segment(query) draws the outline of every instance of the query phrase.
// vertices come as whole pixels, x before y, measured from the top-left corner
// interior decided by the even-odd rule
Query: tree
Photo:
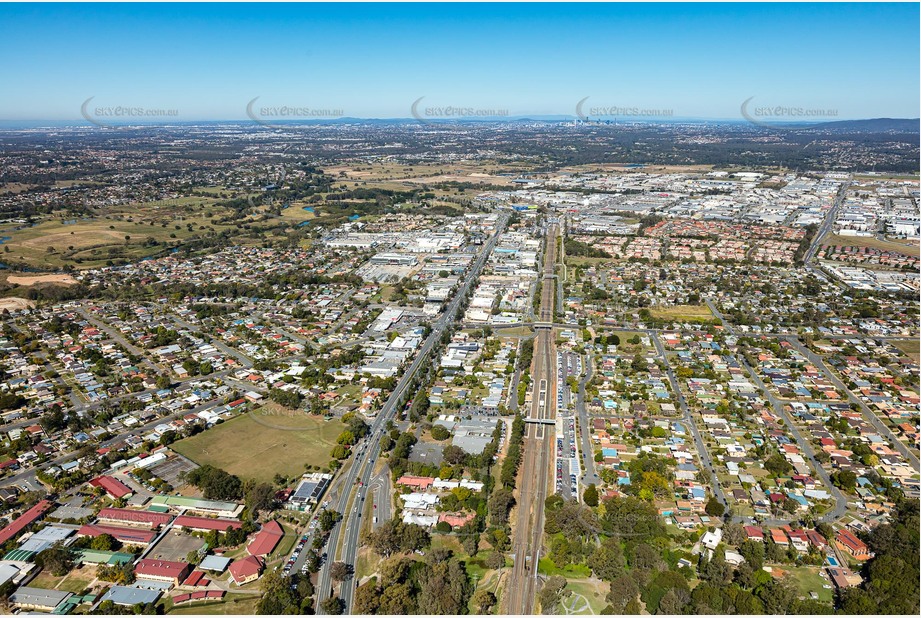
[[[556,536],[552,539],[549,556],[557,568],[562,568],[568,565],[571,560],[571,552],[569,540],[568,542],[566,538]]]
[[[725,507],[715,496],[711,496],[706,504],[705,509],[706,513],[711,516],[716,517],[721,517],[725,511]]]
[[[624,573],[626,564],[618,537],[609,537],[597,547],[588,559],[586,563],[597,578],[607,581],[612,581]]]
[[[402,583],[384,587],[380,597],[379,614],[398,615],[408,615],[416,613],[416,607],[415,596],[411,586],[407,583]]]
[[[723,527],[723,541],[732,546],[739,547],[746,539],[746,535],[743,528],[740,524],[733,522],[727,522]]]
[[[567,584],[567,580],[559,575],[554,575],[547,579],[541,588],[538,597],[540,604],[542,614],[556,614],[557,606],[563,597],[564,591]]]
[[[291,390],[285,390],[278,388],[272,388],[269,392],[269,398],[280,405],[288,408],[295,409],[299,407],[303,398],[298,392]]]
[[[248,479],[244,486],[244,503],[254,518],[258,517],[259,512],[269,510],[275,505],[275,491],[271,484],[265,483],[258,483]]]
[[[100,534],[92,539],[90,543],[90,549],[102,551],[111,551],[115,549],[116,545],[115,539],[110,534]]]
[[[59,544],[56,544],[51,547],[44,550],[35,556],[34,563],[38,566],[48,571],[55,576],[61,576],[65,575],[71,571],[74,565],[74,556],[72,550]]]
[[[430,431],[431,437],[436,440],[441,441],[446,440],[452,437],[451,432],[445,427],[441,425],[433,425]]]
[[[490,516],[490,523],[494,525],[505,525],[508,521],[508,517],[511,509],[515,503],[515,499],[512,491],[504,487],[499,487],[493,493],[488,502],[488,509]]]
[[[337,560],[330,565],[330,576],[333,580],[341,582],[347,579],[351,573],[351,567],[345,563]]]
[[[857,477],[853,471],[847,470],[833,472],[830,476],[832,483],[839,488],[849,492],[853,492],[856,489]]]
[[[186,481],[202,490],[206,499],[221,500],[239,500],[242,496],[242,484],[239,478],[219,468],[207,464],[186,473],[184,477]]]
[[[420,593],[416,597],[418,613],[423,614],[438,615],[461,614],[465,609],[471,592],[471,588],[466,571],[461,563],[455,559],[438,559],[434,558],[426,562],[427,568],[420,570],[416,575]]]
[[[356,614],[375,614],[380,606],[380,600],[381,590],[378,588],[376,580],[372,578],[373,579],[357,587],[354,594],[353,605],[353,609]]]
[[[775,476],[783,476],[792,470],[792,466],[783,456],[778,453],[775,453],[768,458],[764,463],[764,467]]]
[[[636,582],[628,573],[617,577],[611,581],[609,593],[606,598],[607,602],[611,605],[615,613],[629,613],[624,610],[631,601],[635,601],[640,591]]]
[[[341,518],[341,514],[335,511],[323,509],[318,517],[319,525],[322,532],[329,532]]]
[[[752,540],[745,540],[739,547],[739,553],[753,569],[759,569],[763,566],[765,555],[765,548],[764,543]]]
[[[443,448],[442,455],[443,461],[451,465],[457,465],[465,463],[468,454],[459,447],[452,445],[448,445]]]
[[[684,605],[678,592],[675,588],[672,588],[663,596],[659,604],[658,613],[675,615],[683,613],[682,609]]]
[[[473,596],[473,601],[480,614],[484,614],[489,613],[490,609],[496,604],[497,600],[496,596],[491,591],[484,589],[478,589]]]
[[[486,556],[485,560],[485,564],[487,568],[494,569],[499,569],[504,567],[506,562],[505,556],[501,552],[493,551]]]
[[[595,484],[589,484],[585,490],[583,494],[583,500],[585,504],[591,507],[595,507],[598,506],[599,500],[599,496],[597,488]]]
[[[332,596],[324,601],[321,606],[324,612],[330,615],[341,615],[345,609],[345,602],[340,598],[336,596]]]

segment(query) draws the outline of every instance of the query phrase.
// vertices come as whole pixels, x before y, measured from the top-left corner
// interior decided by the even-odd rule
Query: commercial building
[[[332,477],[330,474],[318,473],[311,473],[303,476],[298,486],[292,495],[289,497],[288,502],[291,507],[298,510],[302,510],[309,505],[316,504],[325,492]]]

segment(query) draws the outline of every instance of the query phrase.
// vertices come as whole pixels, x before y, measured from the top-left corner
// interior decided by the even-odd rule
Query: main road
[[[322,614],[321,604],[332,594],[332,583],[328,565],[337,560],[354,566],[356,561],[364,502],[379,454],[379,444],[386,424],[394,418],[399,404],[420,368],[431,361],[429,357],[432,350],[457,319],[460,305],[479,275],[499,236],[505,228],[509,217],[502,213],[497,224],[495,232],[481,250],[447,309],[437,321],[410,366],[405,372],[371,425],[368,439],[359,449],[346,474],[337,478],[341,489],[336,509],[342,516],[342,520],[330,533],[327,552],[330,557],[322,565],[318,576],[316,612]],[[353,578],[342,583],[339,596],[345,603],[345,612],[350,614],[355,583]],[[340,534],[343,540],[340,548]]]
[[[831,207],[825,216],[822,223],[816,232],[804,256],[804,268],[815,275],[818,271],[813,264],[816,255],[823,239],[832,228],[838,212],[846,196],[847,191],[851,184],[853,176],[849,175],[847,180],[843,183],[837,194]]]
[[[541,305],[532,363],[533,392],[523,447],[523,458],[520,471],[514,536],[512,545],[514,564],[506,586],[505,611],[510,614],[527,615],[533,613],[538,589],[538,565],[541,554],[544,522],[544,506],[548,488],[555,425],[541,422],[555,419],[557,399],[556,388],[556,357],[554,335],[551,325],[554,317],[554,301],[558,287],[554,284],[558,230],[556,223],[550,223],[546,237]]]

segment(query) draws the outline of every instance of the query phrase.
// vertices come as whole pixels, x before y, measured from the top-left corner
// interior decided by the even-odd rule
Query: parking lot
[[[570,404],[572,397],[565,379],[571,375],[577,377],[581,372],[581,358],[576,355],[568,353],[557,353],[557,406],[558,412],[556,448],[556,493],[566,499],[577,497],[579,493],[577,478],[580,472],[576,442],[575,421]]]
[[[178,455],[168,459],[149,468],[151,473],[160,478],[174,487],[178,487],[183,484],[180,480],[180,475],[195,469],[199,466],[184,457]]]

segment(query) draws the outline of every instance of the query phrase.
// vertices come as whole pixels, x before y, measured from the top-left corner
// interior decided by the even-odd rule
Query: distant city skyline
[[[3,95],[0,99],[0,121],[178,122],[251,119],[263,123],[345,117],[450,119],[543,116],[607,118],[641,121],[692,119],[745,121],[742,105],[761,120],[794,122],[919,117],[919,6],[915,4],[519,4],[373,4],[297,5],[208,4],[0,5]]]

